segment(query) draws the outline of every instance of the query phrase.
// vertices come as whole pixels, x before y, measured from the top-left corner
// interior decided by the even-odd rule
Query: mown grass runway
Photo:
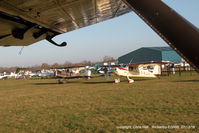
[[[191,77],[189,73],[185,74],[183,73],[181,77],[177,75],[168,77],[163,77],[155,79],[135,79],[135,83],[129,85],[124,77],[121,83],[115,84],[113,81],[115,77],[113,75],[109,80],[105,81],[103,77],[94,78],[90,80],[80,79],[71,79],[65,84],[56,84],[56,79],[39,79],[17,80],[12,79],[0,81],[0,132],[4,133],[5,132],[26,132],[30,133],[33,132],[37,133],[44,132],[56,132],[60,133],[75,132],[138,132],[199,132],[199,74],[193,73]],[[195,126],[195,128],[163,129],[154,129],[149,126],[168,126],[171,125],[176,125]],[[143,126],[145,125],[150,127],[147,129],[133,129],[137,126]],[[119,129],[118,126],[131,126],[131,129]]]

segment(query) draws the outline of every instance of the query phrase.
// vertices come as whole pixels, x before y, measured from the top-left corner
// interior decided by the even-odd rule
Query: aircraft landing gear
[[[59,80],[58,79],[57,84],[66,84],[67,82],[67,80],[63,79],[65,80]]]

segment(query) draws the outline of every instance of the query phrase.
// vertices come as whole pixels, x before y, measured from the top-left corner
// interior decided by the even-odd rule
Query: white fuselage
[[[117,67],[115,73],[120,76],[135,77],[157,77],[157,75],[158,75],[162,72],[160,72],[161,70],[160,65],[154,64],[140,64],[139,66],[138,64],[137,70],[135,73],[133,69],[133,71],[129,71],[128,67],[125,68]]]

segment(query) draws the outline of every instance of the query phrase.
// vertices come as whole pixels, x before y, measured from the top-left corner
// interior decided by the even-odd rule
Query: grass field
[[[163,77],[155,79],[135,79],[135,83],[129,85],[124,77],[121,83],[117,84],[113,84],[114,77],[112,76],[109,80],[105,81],[103,77],[94,78],[90,80],[80,79],[71,79],[65,84],[56,84],[56,79],[39,79],[17,80],[12,79],[6,80],[0,80],[0,133],[26,132],[31,133],[51,132],[56,133],[78,132],[93,133],[98,132],[100,133],[113,132],[177,132],[181,133],[186,132],[199,132],[199,74],[193,73],[191,77],[189,73],[183,73],[181,77],[177,75],[168,77]],[[170,126],[179,126],[179,129],[159,129],[151,128],[151,126]],[[139,129],[139,126],[145,126],[149,126],[149,129]],[[121,129],[123,128],[130,128],[128,129]]]

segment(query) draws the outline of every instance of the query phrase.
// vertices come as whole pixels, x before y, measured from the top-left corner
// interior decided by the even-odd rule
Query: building
[[[168,61],[176,63],[180,63],[182,59],[172,48],[168,47],[143,47],[139,49],[138,49],[120,57],[118,59],[119,64],[127,64],[142,63],[155,61],[154,62]]]

